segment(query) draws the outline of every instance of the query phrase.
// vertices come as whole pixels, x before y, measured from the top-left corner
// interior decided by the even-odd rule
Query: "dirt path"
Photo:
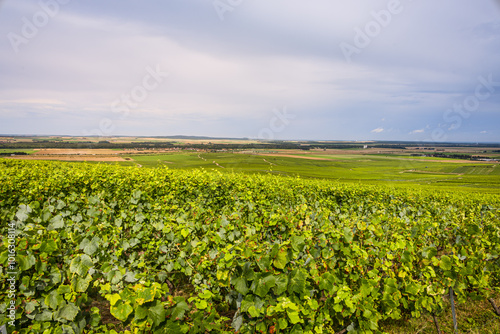
[[[268,161],[265,159],[263,159],[263,161],[270,164],[271,166],[274,165],[276,166],[276,164]]]
[[[404,173],[416,173],[433,174],[452,175],[464,175],[464,173],[458,173],[442,172],[424,171],[416,170],[412,169],[414,170],[406,170],[398,172],[401,174]]]
[[[217,166],[221,168],[226,168],[220,165],[215,161],[212,162]]]
[[[296,158],[313,160],[332,161],[332,159],[321,158],[315,157],[301,156],[286,154],[267,154],[263,153],[265,154],[259,154],[257,155],[265,156],[284,157]]]

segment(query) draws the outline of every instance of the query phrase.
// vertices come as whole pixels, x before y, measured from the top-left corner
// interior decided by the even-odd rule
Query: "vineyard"
[[[0,160],[0,264],[0,325],[6,324],[10,333],[161,333],[333,333],[346,330],[350,333],[378,333],[383,320],[442,313],[450,287],[457,303],[473,300],[486,300],[500,291],[500,195],[439,191],[337,183],[332,181],[262,175],[224,174],[199,170],[170,170],[165,167],[152,169],[58,162]]]

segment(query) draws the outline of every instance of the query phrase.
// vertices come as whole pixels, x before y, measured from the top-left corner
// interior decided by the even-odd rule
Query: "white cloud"
[[[380,133],[384,131],[384,129],[380,127],[375,129],[374,129],[370,132],[375,133]]]
[[[415,134],[424,133],[425,131],[425,129],[418,129],[414,130],[408,133],[411,135]]]

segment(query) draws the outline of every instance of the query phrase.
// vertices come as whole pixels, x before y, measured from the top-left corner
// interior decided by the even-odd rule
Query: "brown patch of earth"
[[[460,173],[442,172],[425,171],[415,170],[405,170],[399,172],[400,174],[403,173],[417,173],[434,174],[452,175],[464,175],[464,173]]]
[[[266,156],[285,157],[298,158],[302,159],[319,160],[328,161],[332,161],[331,159],[321,158],[317,157],[303,156],[287,154],[257,154],[259,155]]]
[[[36,156],[43,155],[114,155],[123,154],[125,151],[119,151],[108,149],[77,149],[79,150],[71,149],[40,149],[35,151],[32,155],[38,155]]]

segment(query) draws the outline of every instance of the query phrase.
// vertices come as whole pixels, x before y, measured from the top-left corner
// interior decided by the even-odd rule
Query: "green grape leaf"
[[[300,269],[296,269],[292,272],[288,289],[288,292],[291,293],[295,292],[299,294],[303,294],[305,293],[305,289],[306,279],[307,275],[301,270]]]
[[[344,237],[345,241],[349,243],[353,241],[353,233],[351,229],[347,227],[346,226],[343,230],[344,232]]]
[[[333,275],[327,272],[320,277],[319,283],[319,287],[322,291],[323,290],[333,293],[331,292],[334,292],[335,283],[335,279]]]
[[[136,285],[136,286],[132,288],[136,291],[135,302],[139,305],[141,305],[145,303],[153,301],[156,293],[156,288],[155,286],[148,288],[145,287],[141,285]]]
[[[305,246],[305,238],[302,236],[292,236],[291,239],[291,244],[292,248],[296,251],[301,252],[304,250]]]
[[[243,295],[245,295],[248,293],[249,289],[247,285],[246,279],[242,277],[237,277],[239,278],[234,279],[233,278],[231,283],[234,285],[235,290]]]
[[[284,269],[287,263],[288,263],[287,254],[286,250],[280,249],[276,257],[273,262],[274,266],[279,269]]]
[[[18,263],[21,270],[21,271],[25,271],[29,269],[36,264],[36,260],[34,256],[33,255],[28,253],[27,255],[18,254],[17,257]]]
[[[59,318],[64,319],[68,321],[74,321],[80,310],[76,305],[70,302],[64,306],[60,309],[58,311],[55,318]]]
[[[276,280],[275,287],[273,288],[276,295],[278,296],[286,292],[288,286],[289,280],[288,275],[284,274],[277,276]]]
[[[60,215],[58,215],[50,219],[49,224],[49,225],[47,228],[47,230],[51,230],[60,229],[64,227],[64,220],[62,216]]]
[[[86,276],[90,268],[93,267],[93,263],[91,258],[87,255],[83,254],[76,257],[71,261],[70,266],[70,272],[75,273],[76,273],[81,276]]]
[[[439,267],[443,270],[446,271],[450,271],[452,268],[452,263],[451,258],[445,255],[443,256],[442,256],[439,263]]]
[[[252,284],[251,289],[255,294],[262,298],[266,296],[270,289],[274,287],[276,283],[276,277],[269,273],[268,274],[260,275],[254,280]]]
[[[87,238],[86,238],[80,243],[79,248],[83,250],[85,254],[92,255],[97,251],[100,243],[100,238],[96,237],[93,237],[91,241]]]
[[[287,314],[289,319],[292,324],[296,324],[302,321],[300,317],[299,312],[296,310],[290,309],[290,308],[286,310]]]
[[[123,321],[127,320],[128,316],[133,312],[133,309],[129,302],[125,302],[121,300],[119,300],[111,307],[110,311],[112,315],[116,318],[121,321]]]
[[[172,314],[171,315],[172,319],[177,320],[182,320],[184,317],[185,313],[189,310],[189,306],[188,305],[183,298],[182,300],[178,302],[172,310]]]
[[[89,285],[92,280],[92,276],[89,274],[84,278],[80,276],[75,276],[72,280],[72,288],[77,292],[84,292],[88,289]]]
[[[65,303],[64,300],[63,295],[59,294],[57,290],[52,290],[45,298],[44,300],[46,305],[51,308],[55,310],[57,310],[61,305]]]
[[[162,303],[158,302],[157,302],[155,306],[147,308],[147,314],[148,318],[152,320],[154,324],[154,326],[159,326],[161,322],[165,320],[166,316],[166,312]]]
[[[49,254],[57,250],[58,248],[56,241],[52,239],[48,239],[48,240],[43,241],[40,247],[40,252],[48,253]]]

